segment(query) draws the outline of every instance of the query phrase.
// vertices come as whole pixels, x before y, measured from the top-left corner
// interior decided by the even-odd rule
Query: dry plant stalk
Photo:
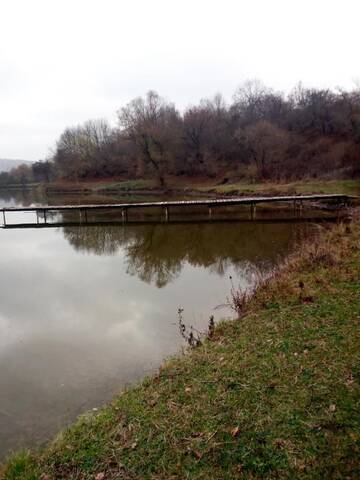
[[[192,326],[186,326],[183,319],[183,314],[184,310],[180,307],[178,310],[178,321],[180,333],[190,348],[195,348],[201,345],[204,337],[210,339],[214,336],[215,330],[215,322],[213,314],[209,317],[208,328],[206,332],[200,332]]]
[[[231,308],[236,314],[239,318],[243,316],[245,312],[246,306],[251,298],[254,296],[255,292],[266,285],[275,275],[277,270],[274,268],[267,272],[266,274],[258,270],[253,273],[254,280],[251,286],[246,288],[240,287],[242,286],[235,287],[231,276],[229,277],[231,284],[230,295],[227,299],[225,304],[219,306],[225,306]]]
[[[180,333],[181,335],[189,346],[189,347],[194,348],[199,346],[202,344],[201,337],[201,333],[196,330],[195,330],[193,326],[187,327],[184,322],[183,319],[183,314],[184,310],[182,308],[178,308],[178,321]]]

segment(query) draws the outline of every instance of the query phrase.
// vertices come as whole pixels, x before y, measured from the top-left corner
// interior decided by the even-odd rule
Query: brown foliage
[[[32,169],[19,168],[7,174],[0,174],[0,184],[15,182],[24,183],[34,180],[48,181],[56,177],[74,180],[89,178],[119,176],[133,178],[137,175],[154,176],[164,188],[166,175],[206,175],[210,177],[236,175],[243,175],[258,179],[293,179],[314,177],[331,178],[348,178],[360,175],[360,88],[351,91],[305,88],[300,83],[288,96],[272,90],[256,80],[246,82],[237,89],[232,104],[228,106],[220,94],[188,108],[182,114],[169,102],[153,91],[149,91],[145,97],[136,98],[118,110],[119,127],[113,129],[103,120],[89,121],[80,126],[67,128],[59,138],[52,158],[44,162],[37,162]]]

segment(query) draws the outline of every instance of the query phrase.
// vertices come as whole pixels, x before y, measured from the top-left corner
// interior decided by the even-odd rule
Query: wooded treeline
[[[22,165],[8,173],[0,173],[0,183],[39,181],[47,182],[59,179],[74,181],[99,178],[156,178],[161,186],[165,186],[167,176],[205,176],[217,178],[245,178],[249,180],[286,180],[315,177],[328,178],[348,178],[360,175],[360,87],[350,91],[306,88],[300,84],[287,95],[267,87],[257,80],[244,82],[236,91],[231,104],[226,104],[222,96],[218,94],[180,112],[175,105],[150,90],[145,97],[136,98],[118,110],[118,126],[112,129],[105,120],[91,120],[79,126],[66,128],[57,141],[53,154],[45,161],[38,161],[30,167]]]

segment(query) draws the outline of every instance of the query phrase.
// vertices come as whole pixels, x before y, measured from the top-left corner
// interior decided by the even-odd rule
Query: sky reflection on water
[[[204,329],[211,313],[218,318],[231,313],[226,310],[213,310],[225,301],[230,289],[229,274],[235,283],[247,287],[255,270],[268,270],[308,231],[309,225],[285,223],[267,224],[228,222],[219,224],[200,223],[172,225],[161,224],[128,226],[67,227],[54,229],[0,230],[0,458],[12,449],[35,446],[47,439],[82,412],[102,405],[125,385],[135,382],[158,367],[164,358],[179,351],[182,345],[177,323],[177,308],[184,308],[185,322]],[[1,204],[15,203],[3,198]]]

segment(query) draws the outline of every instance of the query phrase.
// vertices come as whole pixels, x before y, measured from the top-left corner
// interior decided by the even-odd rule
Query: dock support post
[[[212,209],[210,206],[208,209],[209,220],[212,220]]]
[[[88,219],[87,210],[85,209],[84,211],[85,221],[86,225],[88,223]]]
[[[251,202],[250,210],[251,216],[251,220],[254,220],[256,216],[256,204],[252,203]]]
[[[37,224],[39,224],[39,214],[37,209],[36,211],[36,216]]]
[[[6,219],[5,212],[3,209],[3,221],[5,227],[6,225]]]
[[[302,200],[296,201],[298,200],[294,200],[294,215],[297,217],[302,217],[302,212],[303,204]]]
[[[123,223],[126,223],[128,219],[127,209],[122,209],[122,219]]]
[[[46,210],[43,210],[44,221],[45,225],[47,223]]]
[[[165,208],[165,221],[168,222],[169,220],[169,209],[167,205]]]

